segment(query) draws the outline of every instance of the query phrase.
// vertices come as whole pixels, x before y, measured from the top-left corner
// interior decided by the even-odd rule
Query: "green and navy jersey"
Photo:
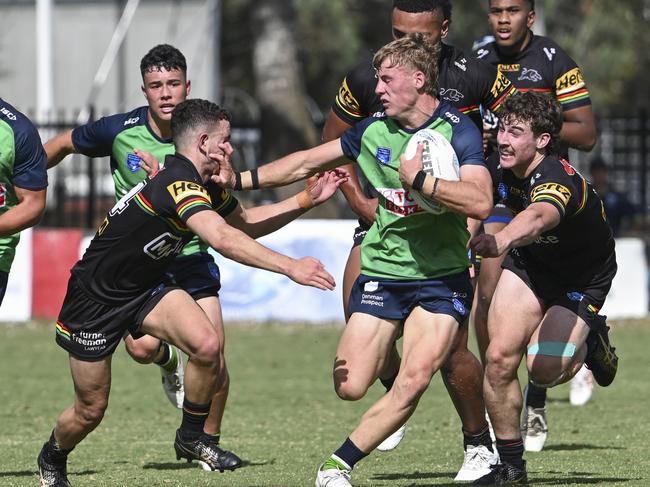
[[[574,285],[587,283],[613,255],[615,243],[611,229],[606,220],[603,204],[596,192],[583,176],[564,159],[551,155],[545,158],[528,177],[521,179],[516,177],[510,169],[503,169],[502,178],[497,189],[504,203],[516,214],[524,210],[532,203],[543,202],[553,205],[560,215],[560,223],[555,227],[543,233],[533,243],[517,249],[533,272],[552,273],[558,282],[574,284]]]
[[[499,73],[494,66],[467,56],[456,47],[442,43],[442,47],[439,65],[439,99],[447,102],[470,118],[482,132],[481,106],[494,112],[498,112],[504,100],[516,91],[508,79]],[[376,73],[372,63],[372,59],[368,58],[353,68],[343,80],[333,104],[332,109],[340,119],[352,125],[370,116],[383,114],[384,108],[375,91],[377,82]]]
[[[47,157],[42,145],[38,132],[29,119],[7,102],[0,98],[0,215],[18,204],[15,187],[35,191],[45,190],[48,184],[47,175]],[[10,236],[0,237],[0,271],[9,272],[12,263],[15,255],[15,249],[19,239],[19,233]]]
[[[139,183],[111,209],[80,261],[73,267],[72,272],[89,296],[99,302],[110,305],[120,305],[138,296],[158,283],[171,262],[194,236],[186,225],[188,218],[201,211],[216,211],[226,215],[235,209],[239,203],[230,194],[212,182],[204,183],[193,164],[181,155],[177,154],[167,157],[164,168],[156,175]]]
[[[500,52],[495,42],[489,44],[478,50],[476,54],[477,58],[493,65],[511,81],[518,91],[533,91],[551,94],[561,104],[564,111],[584,106],[591,105],[590,96],[580,69],[572,58],[550,38],[542,36],[532,35],[531,41],[525,49],[521,52],[508,56]]]
[[[344,154],[358,164],[364,176],[377,192],[379,201],[375,221],[363,241],[361,251],[361,268],[363,274],[389,279],[416,280],[437,278],[460,272],[469,266],[466,247],[469,236],[464,215],[448,211],[440,215],[435,215],[420,208],[403,187],[398,174],[400,158],[413,134],[419,130],[427,128],[438,131],[450,142],[458,157],[460,165],[484,165],[482,138],[480,132],[470,119],[448,104],[442,102],[427,122],[417,129],[405,129],[389,117],[370,117],[359,123],[343,134],[341,144]]]
[[[110,156],[111,173],[114,181],[116,198],[118,200],[126,194],[135,186],[147,177],[147,172],[140,167],[140,160],[133,151],[137,149],[151,153],[162,164],[166,156],[175,153],[175,148],[172,140],[159,138],[151,128],[148,121],[148,106],[143,106],[129,112],[105,117],[94,122],[75,128],[72,133],[72,141],[77,151],[90,157],[103,157]],[[207,252],[207,246],[197,238],[189,243],[183,251],[183,255],[193,254],[200,251]]]

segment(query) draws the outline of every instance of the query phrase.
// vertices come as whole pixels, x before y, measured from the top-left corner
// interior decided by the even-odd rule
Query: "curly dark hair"
[[[519,92],[507,99],[498,115],[501,121],[505,123],[510,123],[517,121],[530,124],[532,132],[536,136],[546,133],[550,134],[552,140],[547,147],[547,153],[556,152],[559,140],[559,136],[563,122],[562,108],[555,98],[546,94],[529,91],[527,92]]]
[[[228,111],[222,108],[218,105],[210,101],[202,99],[188,99],[175,107],[172,113],[171,124],[172,137],[175,145],[182,145],[182,141],[187,134],[194,130],[215,124],[221,120],[230,121],[231,117]]]
[[[412,13],[417,13],[434,11],[440,9],[443,15],[443,20],[447,20],[451,23],[452,9],[451,0],[394,0],[393,7],[405,12]]]
[[[142,59],[140,65],[141,74],[144,78],[145,73],[156,70],[160,71],[164,69],[168,71],[175,70],[179,70],[186,74],[187,68],[186,59],[180,50],[168,44],[160,44],[152,48]]]

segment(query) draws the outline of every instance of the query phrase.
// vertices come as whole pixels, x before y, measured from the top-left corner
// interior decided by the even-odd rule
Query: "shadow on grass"
[[[566,451],[589,450],[621,450],[626,449],[623,447],[607,445],[598,445],[582,443],[559,443],[545,446],[543,451]]]
[[[143,469],[166,470],[178,470],[189,469],[198,467],[198,463],[191,463],[184,461],[179,461],[175,462],[155,463],[152,462],[144,464]],[[271,465],[275,464],[275,459],[269,459],[271,460],[258,461],[252,462],[254,461],[243,460],[241,468],[260,466]]]

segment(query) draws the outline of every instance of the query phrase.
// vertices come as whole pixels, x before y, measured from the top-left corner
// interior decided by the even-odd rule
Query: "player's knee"
[[[160,341],[150,342],[152,341],[142,341],[135,340],[126,342],[126,349],[129,355],[137,362],[143,364],[151,363],[154,361],[160,345]]]
[[[195,364],[202,367],[208,367],[217,369],[221,368],[223,361],[223,345],[216,333],[206,333],[198,342],[198,344],[190,354],[190,360],[194,361]]]
[[[405,405],[415,404],[426,390],[435,371],[430,367],[420,367],[406,371],[398,377],[393,387],[398,397],[404,401]]]
[[[485,377],[492,383],[497,383],[504,380],[508,380],[515,376],[518,366],[518,362],[513,359],[512,355],[502,348],[491,343],[486,352],[486,360]]]
[[[572,343],[554,342],[541,342],[531,345],[528,349],[527,366],[529,374],[529,378],[536,384],[542,387],[552,387],[565,381],[567,374],[567,369],[576,352],[576,348]]]
[[[366,394],[369,388],[368,384],[362,383],[361,381],[349,380],[339,381],[335,379],[335,391],[339,398],[348,401],[356,401],[362,399]]]
[[[78,419],[86,429],[96,427],[102,420],[108,404],[107,398],[102,398],[91,402],[84,402],[78,403],[75,407],[75,412]]]

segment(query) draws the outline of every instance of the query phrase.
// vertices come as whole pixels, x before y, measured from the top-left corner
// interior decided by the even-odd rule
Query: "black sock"
[[[65,462],[69,453],[75,448],[65,449],[61,448],[55,438],[53,430],[49,439],[47,443],[47,454],[50,461],[55,462]]]
[[[362,452],[348,437],[345,442],[333,454],[343,461],[352,469],[356,463],[369,454]]]
[[[545,406],[547,394],[547,389],[538,386],[534,384],[529,380],[527,385],[526,402],[525,406],[530,406],[534,408],[544,408]]]
[[[468,445],[475,446],[482,445],[489,449],[489,451],[493,452],[492,440],[490,434],[489,428],[487,425],[484,430],[476,434],[469,434],[463,430],[464,444],[464,449],[467,450]]]
[[[183,413],[181,426],[180,428],[185,438],[195,438],[203,434],[203,429],[211,406],[211,402],[204,404],[195,404],[189,401],[185,397],[183,404]]]
[[[387,391],[388,391],[392,388],[397,376],[397,373],[391,377],[387,379],[385,379],[380,377],[380,381]]]
[[[170,360],[171,356],[171,351],[170,347],[166,342],[162,341],[161,340],[158,351],[161,348],[163,348],[163,355],[161,359],[157,361],[154,363],[160,366],[164,365]]]
[[[497,438],[496,441],[497,448],[501,461],[508,463],[522,469],[524,468],[524,463],[523,459],[524,447],[522,439],[512,440],[505,440]]]

